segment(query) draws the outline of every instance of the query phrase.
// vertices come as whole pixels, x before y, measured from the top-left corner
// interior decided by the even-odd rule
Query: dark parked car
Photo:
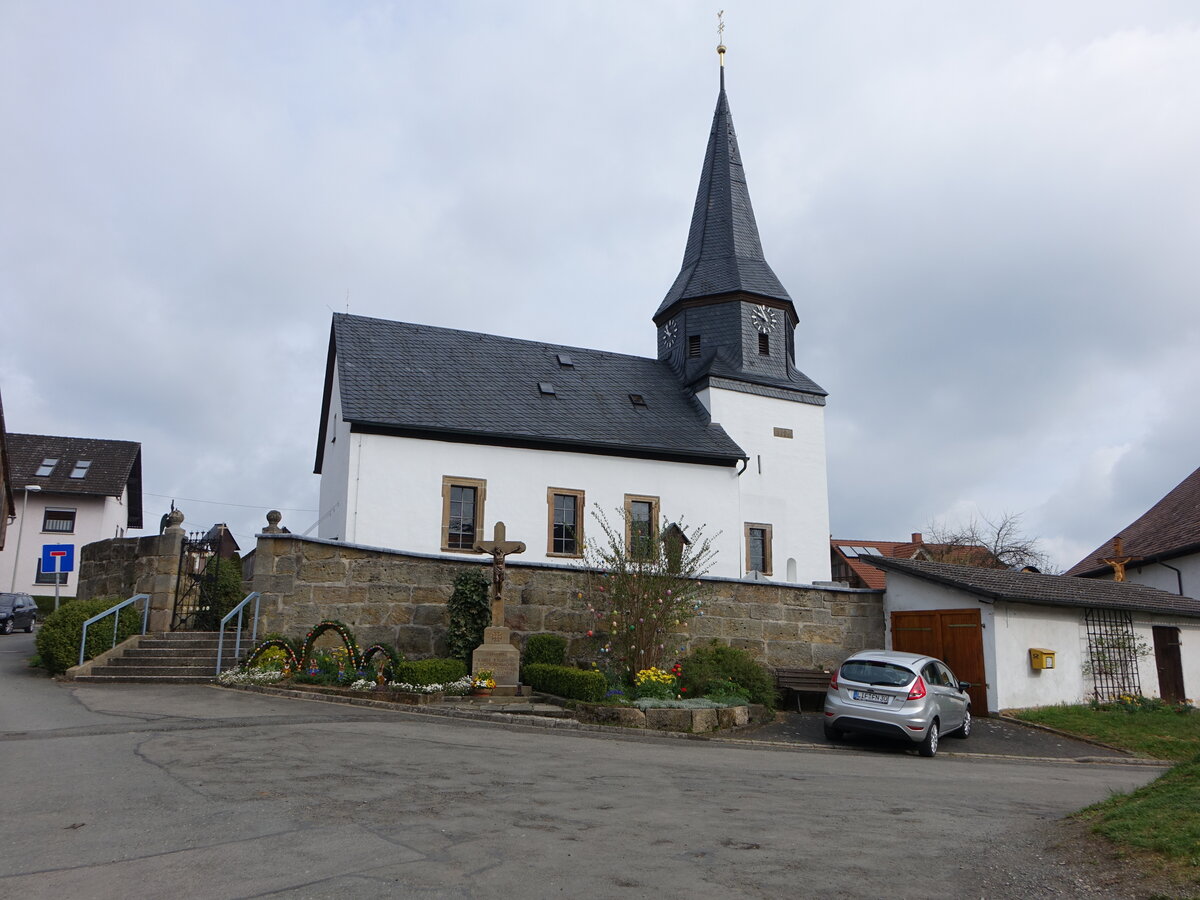
[[[7,593],[0,593],[0,634],[10,634],[17,628],[23,628],[26,633],[33,632],[35,619],[38,607],[31,595],[23,593]]]

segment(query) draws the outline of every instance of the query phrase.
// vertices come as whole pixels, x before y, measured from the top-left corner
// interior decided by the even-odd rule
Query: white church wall
[[[346,540],[347,508],[351,456],[356,453],[359,436],[351,433],[349,424],[342,420],[340,401],[340,389],[337,370],[335,366],[333,376],[328,425],[326,432],[319,492],[319,512],[318,537],[327,539]]]
[[[349,542],[423,553],[440,554],[444,476],[486,480],[482,530],[489,538],[495,521],[505,521],[509,538],[526,542],[525,561],[569,562],[547,554],[549,511],[547,492],[550,487],[585,491],[584,537],[590,539],[600,536],[592,512],[597,503],[614,527],[623,528],[621,513],[626,493],[659,497],[661,515],[675,521],[682,519],[685,529],[704,524],[718,552],[711,575],[740,577],[741,523],[737,482],[734,468],[608,457],[588,454],[488,446],[354,433],[351,444],[356,450],[346,458],[346,486],[322,485],[322,512],[328,499],[340,493],[348,498],[345,528],[338,538]],[[370,491],[356,489],[358,484],[371,486]]]
[[[824,407],[710,387],[700,397],[712,416],[750,457],[745,470],[738,480],[741,523],[762,523],[772,525],[773,580],[807,583],[830,580],[829,521],[824,416]],[[744,531],[739,524],[738,539],[742,547],[738,562],[745,569]],[[788,560],[795,559],[795,576],[789,576]],[[791,433],[791,437],[777,436],[776,428]]]

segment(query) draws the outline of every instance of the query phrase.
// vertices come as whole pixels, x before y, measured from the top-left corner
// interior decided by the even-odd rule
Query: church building
[[[824,416],[826,391],[795,367],[796,306],[763,255],[721,69],[721,83],[681,269],[651,318],[657,330],[657,359],[344,314],[333,315],[315,466],[321,478],[319,537],[434,556],[473,554],[473,546],[503,520],[509,537],[527,543],[521,561],[566,564],[581,557],[587,539],[602,536],[592,514],[596,506],[632,542],[677,521],[686,533],[701,524],[717,552],[711,574],[724,577],[763,577],[790,583],[827,581],[830,571]]]

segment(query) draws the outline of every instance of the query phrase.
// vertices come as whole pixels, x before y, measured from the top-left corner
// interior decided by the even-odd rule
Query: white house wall
[[[351,434],[349,424],[342,420],[340,402],[340,389],[337,371],[334,367],[329,415],[323,453],[319,494],[320,519],[318,526],[318,536],[322,538],[347,540],[347,503],[350,472],[350,460],[356,453],[356,444],[359,436]]]
[[[738,479],[740,509],[734,520],[740,523],[760,523],[772,525],[773,580],[806,583],[830,580],[829,530],[824,407],[716,388],[709,388],[699,395],[711,416],[750,456],[744,472]],[[792,438],[775,436],[775,428],[791,430]],[[744,548],[738,563],[744,570]],[[739,523],[739,540],[743,537]]]
[[[1156,588],[1167,592],[1200,599],[1200,553],[1170,559],[1166,562],[1174,569],[1158,563],[1141,566],[1131,566],[1126,569],[1126,580]],[[1112,580],[1112,575],[1107,575],[1105,580]]]
[[[356,433],[350,441],[337,440],[351,448],[346,460],[347,485],[343,488],[322,485],[322,516],[339,495],[347,497],[344,530],[337,534],[329,524],[338,521],[335,514],[322,521],[321,536],[355,543],[427,553],[440,553],[444,476],[486,480],[483,527],[487,537],[496,521],[505,521],[509,539],[527,543],[523,561],[570,562],[547,554],[548,516],[547,491],[550,487],[585,491],[584,537],[590,539],[600,536],[591,512],[597,503],[614,527],[624,529],[621,514],[626,494],[659,496],[661,516],[684,523],[685,530],[703,524],[718,551],[712,575],[740,577],[741,525],[737,477],[733,468],[610,457],[578,453],[486,446]]]
[[[22,517],[26,507],[23,490],[15,493],[17,519],[10,525],[4,551],[0,552],[0,592],[13,590],[38,595],[54,595],[54,584],[36,584],[37,565],[44,544],[69,544],[75,547],[76,571],[79,565],[80,547],[98,540],[124,535],[129,508],[122,498],[40,492],[28,494],[27,513]],[[73,509],[76,513],[73,533],[43,532],[44,512],[48,509]],[[60,586],[59,593],[61,597],[74,597],[76,593],[77,571],[68,576],[67,583]]]

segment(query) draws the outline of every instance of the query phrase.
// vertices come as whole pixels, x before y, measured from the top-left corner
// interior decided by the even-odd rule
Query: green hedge
[[[444,684],[456,681],[468,675],[466,664],[460,659],[431,658],[420,660],[397,662],[393,667],[393,681],[415,685]]]
[[[523,665],[545,664],[559,666],[564,665],[566,655],[567,639],[557,634],[541,633],[528,636],[522,659]]]
[[[597,671],[583,670],[570,667],[540,663],[535,663],[525,666],[523,679],[535,690],[570,699],[575,699],[587,702],[600,702],[605,698],[607,691],[607,681],[603,673]]]
[[[703,696],[713,693],[721,694],[744,693],[752,703],[760,704],[773,709],[776,701],[776,688],[771,674],[745,651],[714,642],[708,645],[700,647],[681,660],[682,674],[680,682],[689,697]],[[741,688],[741,692],[732,691],[732,685]]]
[[[82,626],[85,620],[105,611],[125,599],[109,597],[68,603],[48,615],[37,632],[35,644],[42,665],[53,674],[59,674],[78,663]],[[113,644],[114,615],[89,626],[84,660],[90,659],[110,649]],[[142,607],[140,601],[121,610],[117,644],[142,631]]]

